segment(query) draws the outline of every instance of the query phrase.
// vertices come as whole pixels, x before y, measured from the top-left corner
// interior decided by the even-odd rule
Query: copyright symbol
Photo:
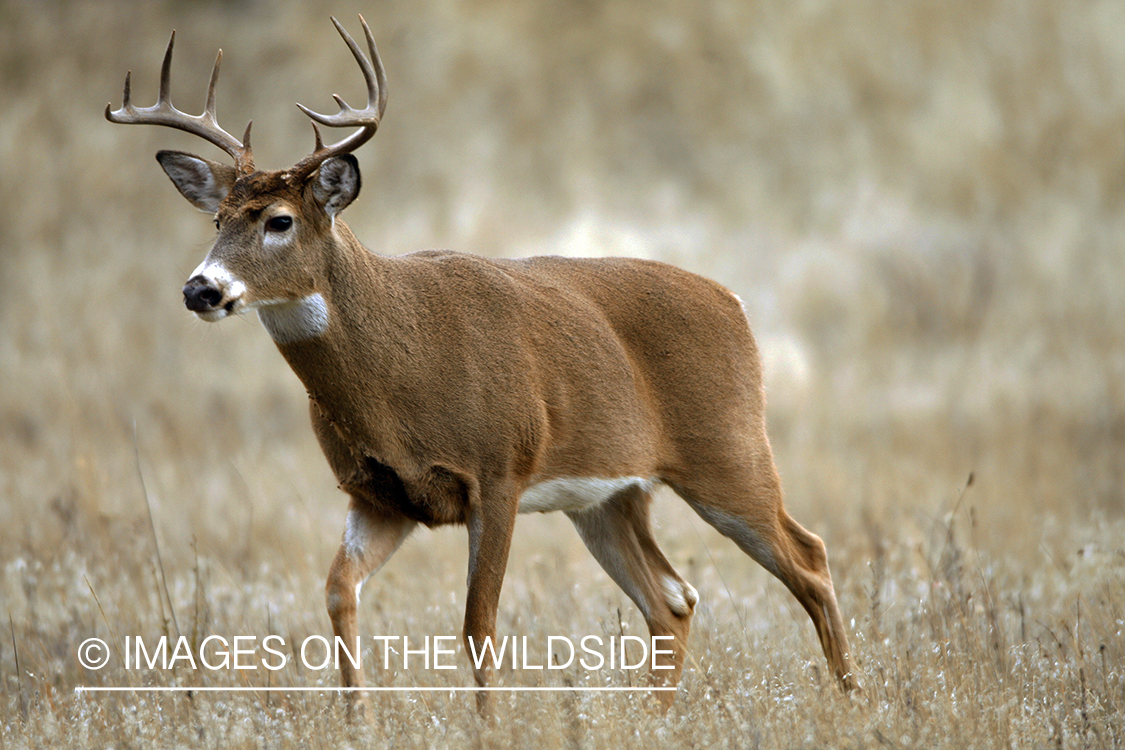
[[[97,670],[102,668],[108,663],[110,656],[110,651],[108,645],[102,640],[98,638],[88,638],[79,645],[78,652],[78,659],[80,664],[84,667],[90,670]]]

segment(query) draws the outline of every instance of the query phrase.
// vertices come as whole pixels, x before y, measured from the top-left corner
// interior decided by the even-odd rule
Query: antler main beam
[[[162,64],[158,98],[155,105],[148,107],[137,107],[131,103],[131,71],[126,75],[122,107],[112,111],[112,104],[107,104],[105,115],[110,122],[125,124],[150,124],[176,128],[199,136],[228,153],[235,161],[238,172],[243,175],[252,172],[254,168],[250,138],[251,121],[248,125],[241,142],[219,126],[216,117],[216,87],[222,59],[222,50],[218,52],[209,82],[205,109],[201,115],[189,115],[175,108],[170,99],[170,75],[175,37],[173,30]]]
[[[366,142],[374,135],[386,106],[387,96],[386,75],[370,28],[361,15],[360,19],[365,35],[371,59],[364,55],[360,47],[335,17],[331,19],[362,71],[367,88],[367,103],[363,109],[352,108],[338,95],[332,95],[341,110],[335,115],[320,114],[299,103],[296,105],[312,120],[316,139],[314,152],[296,164],[289,172],[292,177],[299,180],[312,172],[326,159],[351,152]],[[317,123],[330,127],[362,127],[358,131],[329,146],[324,146]]]

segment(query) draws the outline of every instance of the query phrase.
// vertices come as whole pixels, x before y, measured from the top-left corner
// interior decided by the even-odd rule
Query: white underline
[[[444,687],[429,686],[417,687],[289,687],[260,687],[238,686],[228,687],[206,686],[164,686],[142,687],[114,686],[75,686],[75,693],[92,692],[630,692],[675,691],[677,687],[561,687],[541,686],[485,687],[450,686]]]

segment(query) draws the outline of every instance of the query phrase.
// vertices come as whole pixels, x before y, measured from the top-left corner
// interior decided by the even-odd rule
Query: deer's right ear
[[[191,203],[202,211],[212,214],[217,213],[221,202],[229,192],[238,176],[235,167],[219,163],[183,152],[163,150],[155,155],[162,167],[182,195]]]

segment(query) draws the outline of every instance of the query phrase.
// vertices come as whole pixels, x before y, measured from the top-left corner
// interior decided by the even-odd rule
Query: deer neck
[[[296,302],[261,307],[258,312],[262,323],[322,414],[339,429],[352,435],[359,444],[367,442],[360,433],[365,432],[361,416],[381,413],[385,396],[379,384],[391,377],[396,368],[393,353],[403,349],[396,333],[404,328],[396,322],[395,295],[390,289],[388,266],[394,260],[371,253],[359,243],[342,222],[337,221],[334,229],[340,241],[332,243],[319,267],[315,270],[317,291]],[[357,388],[356,383],[369,383],[371,387]]]

